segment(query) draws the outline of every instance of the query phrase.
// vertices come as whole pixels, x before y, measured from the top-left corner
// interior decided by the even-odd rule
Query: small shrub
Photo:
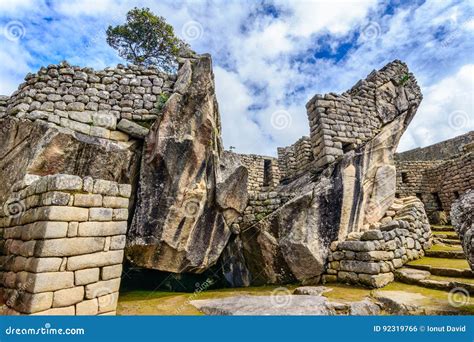
[[[159,111],[163,110],[165,104],[169,98],[169,95],[165,93],[161,93],[159,96],[156,106],[156,107]]]

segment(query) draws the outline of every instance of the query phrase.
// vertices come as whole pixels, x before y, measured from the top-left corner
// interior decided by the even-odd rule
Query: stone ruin
[[[421,257],[431,242],[431,232],[423,204],[416,196],[396,198],[397,173],[394,155],[400,138],[415,114],[422,97],[415,79],[405,64],[397,60],[374,72],[343,94],[316,95],[306,104],[311,136],[299,139],[294,145],[278,149],[278,158],[233,153],[222,149],[220,118],[210,55],[195,56],[181,60],[177,75],[167,75],[155,69],[130,65],[96,71],[63,63],[42,68],[35,74],[29,74],[11,97],[0,97],[0,200],[2,211],[0,219],[0,289],[7,307],[6,314],[115,314],[123,261],[135,267],[182,275],[212,272],[221,276],[228,286],[342,281],[378,288],[393,280],[393,271],[408,261]]]
[[[423,202],[431,223],[440,224],[445,224],[449,222],[451,208],[455,200],[459,199],[461,195],[474,187],[474,132],[472,131],[458,137],[423,148],[419,148],[405,152],[396,155],[397,181],[397,197],[416,196]]]

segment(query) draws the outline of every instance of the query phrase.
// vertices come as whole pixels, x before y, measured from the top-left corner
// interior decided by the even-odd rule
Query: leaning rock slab
[[[334,240],[344,241],[349,236],[363,232],[378,224],[395,200],[396,178],[394,155],[401,136],[414,116],[421,100],[421,92],[414,78],[403,63],[393,62],[371,77],[371,81],[365,85],[378,95],[375,101],[381,107],[377,113],[381,126],[370,139],[346,152],[301,187],[299,179],[278,188],[281,193],[290,192],[296,188],[295,197],[263,219],[241,232],[246,262],[253,277],[253,284],[282,283],[298,280],[307,283],[317,283],[326,268],[330,245]],[[397,83],[396,78],[407,74],[407,81],[403,84]],[[350,96],[344,92],[344,101],[351,102]],[[382,284],[391,279],[382,279],[376,282]],[[357,93],[358,84],[350,91]],[[369,273],[378,273],[375,266]],[[380,91],[386,85],[386,90]],[[330,107],[331,101],[326,101]]]
[[[473,218],[474,214],[474,189],[469,190],[453,203],[450,214],[453,225],[461,240],[464,252],[472,270],[474,270],[474,222]]]
[[[147,268],[177,273],[186,272],[201,273],[216,263],[231,235],[230,225],[242,213],[246,199],[246,169],[240,168],[226,169],[223,176],[220,170],[222,145],[220,135],[220,120],[215,92],[211,59],[209,55],[204,55],[191,62],[186,62],[176,81],[178,92],[173,93],[167,101],[160,118],[152,127],[145,141],[144,154],[141,167],[137,204],[127,238],[127,258],[135,265]]]

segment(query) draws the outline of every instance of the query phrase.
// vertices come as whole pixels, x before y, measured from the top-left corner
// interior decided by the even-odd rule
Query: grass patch
[[[461,251],[463,250],[461,246],[459,245],[443,245],[435,244],[428,250],[431,251]]]
[[[334,283],[323,285],[332,289],[332,291],[326,292],[323,295],[331,300],[361,301],[366,297],[370,296],[371,289],[349,285]]]
[[[398,282],[394,282],[381,289],[381,291],[404,291],[412,293],[418,293],[428,297],[426,301],[426,306],[453,309],[448,300],[448,292],[446,291],[439,290],[427,288],[415,285],[410,285]],[[457,309],[462,313],[471,315],[474,314],[474,298],[471,297],[466,305],[465,305]]]
[[[447,235],[445,236],[451,237],[458,238],[458,236],[456,232],[452,231],[432,231],[433,235]]]
[[[470,284],[474,284],[474,278],[469,278],[451,277],[439,276],[431,275],[428,279],[436,280],[440,281],[459,282]]]
[[[280,286],[263,286],[261,287],[235,288],[229,288],[206,291],[199,293],[188,293],[157,291],[145,291],[139,290],[120,293],[118,302],[117,311],[117,315],[203,315],[196,308],[189,303],[192,300],[221,298],[226,297],[240,295],[271,295],[273,290]],[[289,285],[285,287],[292,291],[298,285]]]
[[[434,267],[443,268],[469,269],[470,269],[467,260],[459,259],[437,258],[425,257],[420,259],[408,262],[407,265],[429,265]]]
[[[192,300],[221,298],[239,295],[271,295],[273,290],[280,286],[263,286],[261,287],[237,288],[230,288],[207,291],[198,294],[188,293],[181,293],[161,291],[131,291],[120,294],[117,310],[117,315],[203,315],[196,308],[189,303]],[[394,282],[377,291],[391,291],[395,290],[421,294],[427,297],[426,305],[430,307],[441,308],[450,308],[448,300],[448,293],[449,292],[396,282]],[[333,290],[324,293],[324,296],[333,301],[358,301],[362,300],[366,297],[370,297],[371,289],[349,285],[339,284],[326,284],[325,286]],[[460,308],[461,312],[467,314],[474,314],[474,298],[471,298],[466,306]],[[464,278],[448,278],[453,281],[467,281]],[[286,286],[292,292],[298,285]],[[438,277],[432,276],[431,279],[444,280],[445,277]],[[469,279],[469,281],[474,283],[474,279]]]

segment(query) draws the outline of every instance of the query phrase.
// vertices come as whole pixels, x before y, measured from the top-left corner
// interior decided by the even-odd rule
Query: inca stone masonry
[[[210,269],[220,274],[229,286],[295,283],[344,282],[379,288],[394,280],[393,271],[408,261],[421,257],[431,245],[429,218],[446,221],[452,201],[473,187],[472,133],[435,148],[395,154],[399,139],[411,121],[422,99],[419,87],[405,64],[397,60],[374,72],[343,94],[316,95],[306,104],[310,133],[290,146],[278,149],[278,158],[238,154],[223,150],[220,119],[210,55],[195,55],[181,60],[176,76],[165,74],[153,68],[121,65],[99,71],[71,66],[65,62],[42,68],[35,74],[28,74],[15,93],[0,100],[0,200],[2,211],[0,219],[0,289],[7,307],[5,314],[115,314],[124,260],[137,267],[181,274],[204,274]]]

